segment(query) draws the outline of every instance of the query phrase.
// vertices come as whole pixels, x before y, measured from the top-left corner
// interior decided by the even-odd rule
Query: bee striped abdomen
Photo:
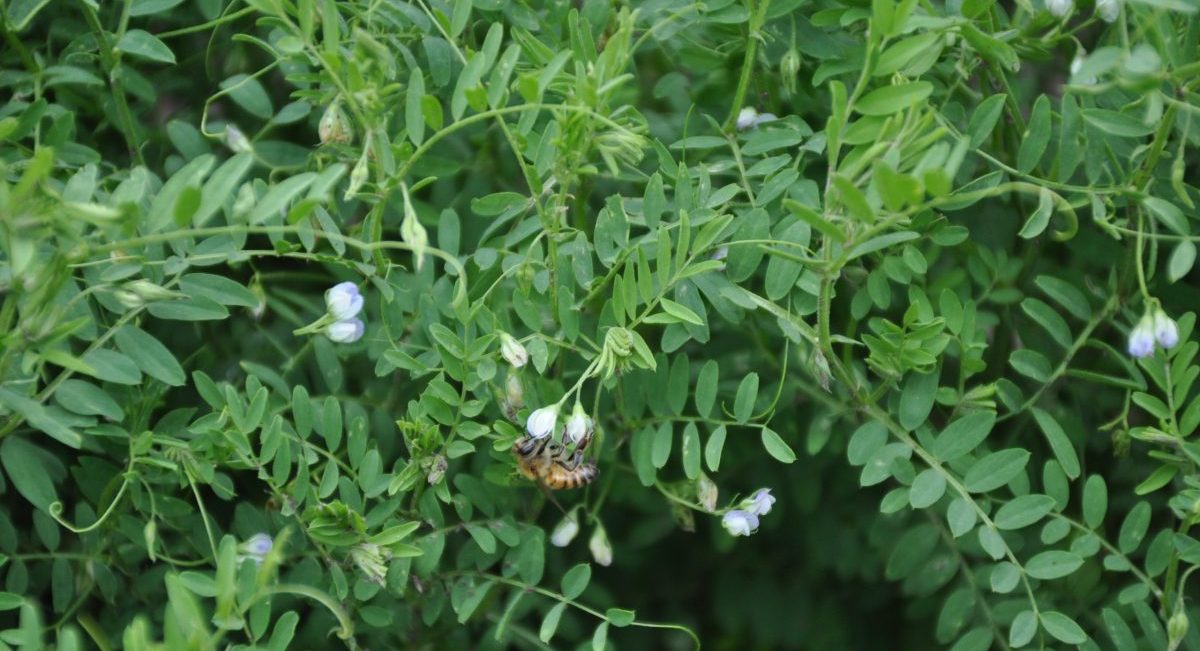
[[[594,463],[590,462],[581,463],[572,469],[568,468],[559,462],[555,462],[550,468],[544,480],[547,486],[556,490],[577,488],[589,484],[598,476],[598,468]]]
[[[583,461],[582,450],[576,450],[569,453],[566,447],[546,439],[535,439],[527,436],[519,439],[512,445],[512,451],[516,459],[517,468],[521,475],[531,480],[540,482],[550,489],[556,490],[577,488],[591,483],[598,476],[598,469],[593,461]]]

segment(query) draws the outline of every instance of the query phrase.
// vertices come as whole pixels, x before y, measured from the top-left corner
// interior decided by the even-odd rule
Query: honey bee
[[[598,476],[598,468],[593,461],[584,459],[583,454],[592,437],[587,437],[572,449],[566,445],[553,442],[551,438],[538,439],[528,436],[523,436],[514,443],[512,449],[520,473],[527,478],[540,483],[553,490],[570,489],[581,487],[590,483]]]

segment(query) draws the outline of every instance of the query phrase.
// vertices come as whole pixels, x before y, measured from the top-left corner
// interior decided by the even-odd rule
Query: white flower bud
[[[1178,328],[1175,321],[1168,316],[1162,309],[1156,309],[1153,318],[1154,337],[1163,348],[1169,349],[1178,344],[1179,338]]]
[[[559,408],[558,404],[540,408],[531,413],[527,420],[527,433],[532,437],[536,439],[541,439],[551,435],[555,430],[557,423],[557,419]]]
[[[357,316],[362,309],[364,303],[364,299],[355,283],[351,282],[342,282],[328,289],[325,294],[325,298],[328,314],[336,320],[341,321],[347,320]]]
[[[519,376],[514,373],[511,373],[507,376],[505,386],[506,398],[510,407],[514,410],[518,409],[524,405],[523,396],[523,385]]]
[[[551,544],[557,547],[566,547],[576,536],[581,528],[573,515],[568,515],[555,526],[550,536],[550,540]]]
[[[731,536],[748,536],[754,533],[758,529],[759,523],[758,517],[752,513],[738,509],[727,512],[722,519],[722,524]]]
[[[1148,312],[1142,318],[1130,333],[1127,349],[1130,355],[1136,358],[1145,358],[1154,353],[1155,342],[1154,321]]]
[[[1073,7],[1073,0],[1046,0],[1046,8],[1054,17],[1063,18],[1069,14]]]
[[[593,421],[583,410],[580,403],[576,402],[572,414],[567,423],[566,428],[567,435],[571,441],[577,444],[588,436],[594,429]]]
[[[1097,0],[1095,7],[1096,14],[1104,21],[1108,23],[1113,23],[1120,17],[1121,9],[1121,0]]]
[[[702,472],[696,483],[697,499],[700,505],[710,512],[715,511],[719,493],[718,488],[714,482],[705,474]]]
[[[596,563],[602,566],[607,566],[611,565],[613,558],[613,550],[605,531],[602,525],[597,524],[589,541],[589,549]]]
[[[753,495],[742,502],[741,508],[751,514],[757,516],[765,515],[770,512],[776,499],[771,493],[770,489],[764,488],[756,491]]]
[[[329,325],[326,329],[326,336],[332,341],[339,343],[352,343],[361,338],[365,330],[365,325],[360,319],[355,318],[347,320],[339,321]]]
[[[501,341],[501,354],[506,361],[515,368],[521,368],[528,362],[529,356],[527,351],[521,343],[507,333],[501,332],[499,336]]]
[[[736,127],[740,132],[754,127],[756,123],[757,111],[752,107],[744,107],[740,111],[736,120]]]

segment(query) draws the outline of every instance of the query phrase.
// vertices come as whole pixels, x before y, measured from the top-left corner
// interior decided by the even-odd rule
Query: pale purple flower
[[[743,501],[742,508],[748,512],[756,516],[762,516],[768,514],[771,510],[776,499],[768,488],[758,489],[750,498]]]
[[[759,525],[759,520],[756,515],[747,511],[739,509],[728,511],[722,518],[722,525],[728,532],[731,536],[749,536],[757,530]]]
[[[339,343],[353,343],[363,336],[365,329],[364,323],[360,319],[355,318],[347,320],[338,321],[326,327],[326,336],[332,341]]]
[[[259,533],[254,535],[243,543],[244,557],[252,560],[257,564],[261,565],[267,556],[273,550],[273,540],[271,536],[265,533]]]
[[[338,321],[344,321],[357,316],[363,307],[364,299],[355,283],[351,282],[342,282],[327,290],[325,296],[328,314]]]
[[[1131,356],[1141,359],[1149,356],[1154,353],[1155,343],[1155,336],[1153,320],[1149,314],[1146,314],[1133,329],[1130,334],[1128,344],[1128,351]]]
[[[1156,310],[1153,318],[1154,328],[1154,335],[1159,345],[1168,350],[1178,344],[1179,338],[1178,328],[1175,321],[1168,316],[1162,309]]]
[[[769,113],[759,113],[752,107],[744,107],[739,113],[734,124],[739,131],[744,131],[758,126],[761,124],[778,119],[776,115]]]

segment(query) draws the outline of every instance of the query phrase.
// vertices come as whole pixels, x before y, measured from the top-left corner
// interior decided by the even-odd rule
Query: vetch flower
[[[271,536],[265,533],[257,533],[243,543],[244,558],[254,560],[255,563],[261,565],[267,556],[273,550],[273,540]]]
[[[751,107],[744,107],[740,111],[736,120],[736,128],[740,131],[748,130],[756,125],[757,111]]]
[[[566,547],[576,536],[580,529],[579,525],[573,514],[568,514],[565,518],[556,525],[550,536],[550,540],[551,544],[557,547]]]
[[[735,123],[736,128],[740,131],[744,131],[755,127],[766,122],[772,121],[777,119],[776,115],[769,113],[764,113],[760,114],[752,107],[745,107],[739,113]]]
[[[346,320],[334,322],[327,327],[325,333],[330,340],[337,343],[352,343],[360,339],[364,333],[365,329],[364,323],[360,319],[355,318]]]
[[[344,321],[357,316],[363,307],[364,299],[355,283],[346,281],[337,284],[326,291],[325,298],[328,314],[338,321]]]
[[[1178,344],[1179,338],[1178,328],[1175,321],[1168,316],[1162,309],[1156,309],[1153,316],[1153,325],[1154,337],[1163,348],[1169,349]]]
[[[583,410],[579,402],[576,402],[571,416],[568,420],[566,427],[566,432],[571,441],[577,444],[588,436],[593,431],[594,427],[593,421]]]
[[[607,566],[611,565],[613,558],[613,550],[603,526],[598,523],[597,524],[589,541],[589,549],[596,563],[602,566]]]
[[[748,536],[754,533],[758,529],[759,523],[758,517],[752,513],[739,509],[728,511],[722,518],[722,526],[733,536]]]
[[[1154,352],[1155,343],[1154,320],[1148,312],[1130,332],[1127,351],[1130,355],[1136,358],[1146,358]]]
[[[1064,17],[1069,14],[1073,6],[1073,0],[1046,0],[1046,9],[1054,16],[1060,18]]]
[[[507,362],[515,368],[522,368],[528,361],[529,355],[525,347],[508,333],[500,332],[501,348],[501,355]]]
[[[1129,355],[1140,359],[1146,357],[1150,357],[1154,350],[1154,323],[1153,319],[1148,312],[1147,312],[1129,334]]]
[[[549,436],[554,432],[557,422],[559,407],[558,404],[540,408],[532,412],[526,421],[527,432],[532,438],[540,439]]]
[[[756,516],[760,516],[768,514],[771,510],[776,499],[768,488],[758,489],[750,498],[743,501],[742,508],[746,511]]]
[[[1121,10],[1121,0],[1097,0],[1095,7],[1096,14],[1104,21],[1108,23],[1113,23],[1119,18]]]

